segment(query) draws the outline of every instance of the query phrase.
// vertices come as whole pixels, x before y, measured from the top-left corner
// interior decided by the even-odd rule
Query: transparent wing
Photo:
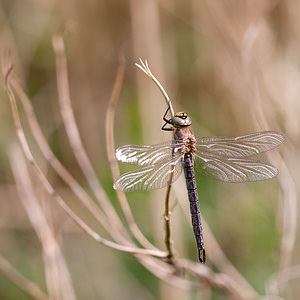
[[[174,140],[175,141],[170,141],[155,145],[150,146],[142,145],[125,145],[118,148],[115,153],[117,160],[128,163],[132,164],[136,164],[140,166],[152,166],[163,162],[170,159],[173,156],[180,152],[184,144],[178,142]]]
[[[228,158],[216,155],[212,155],[211,153],[202,153],[200,156],[198,151],[198,154],[195,154],[196,162],[197,166],[202,174],[221,181],[226,182],[237,182],[256,181],[269,179],[274,177],[278,175],[278,171],[276,167],[268,163],[261,161],[245,159],[232,158]]]
[[[246,157],[270,150],[276,147],[281,144],[284,140],[283,135],[279,133],[271,131],[262,131],[264,132],[255,133],[241,136],[233,137],[204,137],[197,139],[196,148],[201,151],[205,151],[222,156],[230,158],[237,158]]]
[[[125,173],[118,178],[115,182],[113,187],[116,190],[127,192],[142,191],[147,191],[162,188],[166,186],[170,181],[173,182],[178,178],[182,171],[182,156],[179,152],[175,156],[164,162],[150,166],[145,167],[137,170]]]

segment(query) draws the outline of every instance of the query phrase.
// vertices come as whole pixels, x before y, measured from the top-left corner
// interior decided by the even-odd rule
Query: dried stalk
[[[61,107],[61,113],[70,144],[76,159],[88,182],[95,196],[106,215],[111,219],[111,226],[116,227],[116,229],[126,235],[124,228],[117,214],[109,200],[99,181],[83,146],[77,125],[76,124],[75,118],[71,103],[67,67],[67,61],[65,53],[65,48],[62,34],[56,34],[53,38],[53,47],[55,52],[56,58],[57,82],[60,107]]]
[[[165,242],[168,254],[168,262],[172,264],[174,264],[174,258],[173,245],[173,241],[171,237],[171,229],[170,218],[171,214],[170,205],[170,199],[171,185],[173,174],[172,172],[171,174],[170,183],[168,184],[165,201],[165,212],[164,216],[165,224]]]
[[[295,265],[281,270],[272,276],[269,281],[269,284],[267,284],[267,295],[279,295],[281,291],[285,289],[289,281],[293,280],[298,279],[300,278],[300,265]]]
[[[5,258],[0,255],[0,270],[13,282],[25,292],[33,298],[37,300],[50,300],[50,298],[34,283],[30,281],[16,270]]]
[[[241,285],[228,275],[223,273],[216,274],[209,268],[204,265],[197,264],[193,263],[188,260],[184,259],[180,259],[178,262],[178,266],[189,271],[192,274],[201,278],[205,278],[206,284],[218,289],[225,291],[229,294],[236,299],[246,299],[244,300],[258,299],[260,298],[255,290],[246,288]]]
[[[19,191],[19,196],[26,211],[30,221],[40,241],[42,246],[48,292],[51,299],[72,300],[76,299],[75,293],[72,285],[71,278],[68,268],[60,247],[54,236],[53,228],[50,227],[48,222],[36,197],[25,162],[20,150],[17,145],[13,145],[8,153],[10,160],[11,167],[13,172],[17,187]]]
[[[168,95],[157,78],[153,75],[148,65],[148,63],[146,59],[144,63],[140,57],[140,64],[136,63],[136,66],[141,70],[149,77],[150,77],[160,90],[162,93],[165,99],[170,110],[171,116],[172,119],[174,116],[174,110],[170,99]]]
[[[115,82],[111,96],[109,102],[107,109],[106,116],[106,146],[107,154],[110,164],[112,174],[114,181],[120,174],[119,169],[114,155],[115,151],[114,138],[114,120],[116,107],[120,92],[123,80],[125,68],[125,59],[123,53],[121,53],[119,59],[119,65]],[[156,247],[149,242],[140,230],[137,225],[132,214],[131,210],[126,197],[124,193],[117,191],[117,196],[121,207],[129,227],[131,231],[135,237],[145,248],[156,249]]]
[[[90,236],[98,242],[104,245],[117,250],[129,253],[137,254],[141,254],[152,255],[160,257],[165,257],[165,253],[160,251],[153,250],[141,249],[136,248],[122,245],[112,242],[103,238],[97,233],[93,230],[80,218],[76,215],[56,192],[36,162],[31,152],[21,124],[14,94],[11,89],[10,84],[10,75],[12,71],[12,65],[7,65],[4,72],[5,80],[5,88],[8,95],[10,101],[15,125],[18,138],[26,158],[29,163],[33,168],[36,173],[38,178],[43,185],[45,189],[51,197],[53,197],[62,208],[71,218],[84,231]]]
[[[12,71],[10,77],[10,82],[20,99],[24,108],[31,130],[36,141],[42,153],[46,159],[52,167],[60,177],[70,188],[83,204],[112,237],[116,240],[126,242],[125,236],[117,230],[114,230],[114,227],[108,221],[106,216],[99,208],[90,197],[88,193],[84,190],[74,178],[55,156],[53,152],[50,148],[43,134],[38,122],[30,100],[22,88],[16,75]]]
[[[173,175],[172,171],[171,174],[167,189],[165,200],[165,211],[164,215],[165,227],[165,243],[168,254],[168,262],[172,264],[174,264],[174,259],[173,246],[172,248],[173,242],[171,236],[171,229],[170,218],[171,214],[170,207],[170,198],[171,186]],[[162,93],[167,103],[172,119],[174,116],[174,110],[170,99],[167,93],[157,78],[154,76],[149,67],[147,60],[146,59],[144,63],[141,58],[140,61],[141,65],[136,63],[136,66],[141,70],[149,77],[151,78],[154,83],[155,83]]]

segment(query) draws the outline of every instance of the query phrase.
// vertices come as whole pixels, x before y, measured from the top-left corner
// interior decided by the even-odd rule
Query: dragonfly
[[[174,132],[174,140],[169,141],[154,145],[125,145],[118,148],[115,153],[117,160],[123,162],[140,166],[142,168],[122,174],[114,183],[114,189],[125,192],[148,191],[163,188],[176,181],[183,171],[185,176],[191,216],[191,221],[196,242],[200,262],[205,263],[206,259],[203,232],[194,168],[195,162],[196,171],[215,179],[225,182],[244,182],[265,180],[270,179],[278,175],[278,168],[266,162],[247,158],[272,149],[284,142],[284,136],[274,131],[265,131],[234,137],[211,136],[196,138],[191,128],[192,121],[186,112],[177,112],[172,119],[166,119],[169,107],[163,117],[164,124],[161,129]]]

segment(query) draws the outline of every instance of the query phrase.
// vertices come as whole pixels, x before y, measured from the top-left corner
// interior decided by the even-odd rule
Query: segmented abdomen
[[[193,165],[193,161],[191,153],[185,153],[184,156],[183,164],[186,181],[186,183],[190,205],[190,209],[193,229],[197,245],[199,259],[201,263],[205,263],[205,252],[203,236],[202,221],[201,223],[200,210],[197,189],[194,173]]]

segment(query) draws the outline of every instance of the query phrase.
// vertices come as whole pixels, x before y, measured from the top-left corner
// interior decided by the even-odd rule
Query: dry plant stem
[[[268,287],[267,294],[270,295],[275,295],[280,293],[280,290],[283,290],[286,286],[289,281],[300,278],[300,265],[296,265],[283,269],[279,272],[273,276],[277,278],[271,278],[271,283]],[[277,283],[273,286],[272,283]]]
[[[112,174],[114,181],[120,174],[119,169],[114,155],[115,151],[114,140],[114,120],[117,102],[119,98],[120,91],[122,84],[124,76],[125,66],[125,60],[124,55],[125,54],[121,53],[119,59],[119,65],[116,78],[111,96],[109,102],[106,114],[106,144],[107,154],[110,164]],[[142,233],[138,227],[135,221],[126,197],[124,193],[117,191],[117,196],[121,207],[129,227],[134,236],[140,244],[144,246],[145,248],[156,249],[146,238]]]
[[[73,221],[79,225],[79,227],[95,240],[100,243],[111,248],[124,252],[136,254],[142,254],[151,255],[159,257],[165,257],[165,253],[161,251],[142,249],[137,248],[133,247],[125,246],[112,242],[103,238],[97,233],[93,230],[80,218],[76,215],[56,192],[36,162],[32,155],[21,124],[15,98],[10,86],[9,75],[12,70],[12,66],[9,66],[5,74],[5,88],[8,95],[10,101],[17,134],[20,143],[26,158],[29,163],[33,168],[37,175],[38,179],[39,179],[50,196],[54,198],[57,202],[70,217]]]
[[[171,183],[169,183],[167,189],[165,203],[165,213],[164,217],[165,221],[165,231],[166,229],[165,236],[165,242],[168,254],[168,262],[172,264],[174,264],[174,259],[173,246],[172,248],[173,242],[171,236],[171,229],[170,218],[171,214],[170,207],[170,197],[171,187]],[[172,182],[173,173],[172,172],[170,182]]]
[[[33,108],[29,99],[22,88],[19,82],[17,77],[11,71],[10,78],[10,82],[16,91],[24,107],[29,124],[35,139],[41,150],[44,156],[48,161],[53,168],[62,179],[71,189],[74,193],[92,214],[106,230],[115,240],[122,241],[126,242],[125,235],[114,229],[108,221],[106,217],[99,208],[85,191],[78,183],[74,178],[65,168],[55,156],[48,144],[43,134],[36,117]]]
[[[36,141],[38,145],[44,156],[53,168],[62,179],[70,188],[83,204],[99,222],[112,237],[116,240],[121,241],[125,240],[125,237],[111,226],[106,217],[103,213],[86,192],[78,183],[74,178],[65,168],[58,159],[57,159],[47,143],[46,139],[43,134],[36,117],[33,108],[29,99],[22,88],[15,74],[11,70],[10,82],[16,91],[21,101],[25,111],[31,130]]]
[[[176,269],[172,266],[170,264],[166,265],[166,263],[162,265],[153,265],[153,262],[148,259],[149,257],[147,258],[142,260],[143,265],[148,269],[156,276],[161,280],[177,288],[188,291],[196,291],[203,288],[203,284],[185,279],[182,278],[176,275],[176,271],[178,271],[178,269]]]
[[[196,264],[186,259],[178,259],[178,266],[189,271],[191,273],[198,277],[203,278],[206,280],[207,285],[211,286],[218,289],[225,291],[231,295],[235,299],[240,299],[249,300],[260,299],[259,295],[253,290],[246,289],[227,275],[222,273],[216,274],[209,268],[204,265]]]
[[[56,58],[57,82],[59,99],[62,117],[69,140],[71,146],[73,150],[75,157],[85,176],[95,196],[106,215],[111,219],[111,224],[124,234],[124,228],[117,214],[104,191],[96,175],[82,144],[81,138],[76,123],[71,103],[67,69],[67,62],[65,52],[65,48],[62,34],[56,34],[53,38],[53,47],[55,52]]]
[[[50,298],[34,283],[30,281],[21,274],[4,258],[0,255],[0,270],[13,282],[20,288],[34,299],[39,300],[50,300]]]
[[[256,300],[261,298],[254,290],[243,288],[245,287],[241,285],[231,277],[226,274],[213,272],[212,269],[202,264],[196,263],[186,259],[179,258],[176,262],[176,269],[172,269],[168,272],[165,271],[166,267],[167,266],[163,266],[164,270],[156,267],[154,268],[146,264],[147,268],[149,268],[157,277],[174,286],[183,290],[195,291],[200,290],[206,289],[211,287],[226,293],[230,295],[229,299],[252,300]],[[199,280],[198,282],[185,280],[175,275],[178,270],[180,271],[187,272],[195,278]],[[170,272],[173,270],[173,273]]]
[[[9,156],[11,166],[19,193],[20,199],[32,225],[41,243],[44,261],[47,287],[49,295],[51,299],[70,300],[75,300],[76,298],[74,290],[72,285],[71,278],[68,268],[60,247],[54,236],[53,228],[50,227],[33,189],[28,170],[20,149],[15,143],[9,150],[8,154]]]
[[[167,189],[165,203],[165,213],[164,215],[166,235],[165,238],[165,242],[168,253],[168,259],[169,263],[174,263],[173,259],[174,253],[173,255],[172,244],[171,234],[170,221],[170,195],[173,173],[172,173]],[[144,63],[141,58],[140,61],[140,65],[136,63],[136,66],[141,70],[149,77],[153,80],[153,81],[158,87],[162,93],[166,101],[170,111],[171,117],[172,119],[174,116],[174,110],[170,99],[168,95],[158,80],[152,73],[149,67],[147,60],[146,59]]]
[[[285,204],[283,214],[283,233],[281,245],[281,250],[280,271],[290,266],[292,262],[292,258],[295,247],[296,236],[297,232],[297,208],[298,204],[297,199],[297,191],[295,183],[287,166],[281,156],[277,159],[281,161],[281,175],[278,179],[283,192],[283,197]]]
[[[153,80],[153,81],[158,87],[162,93],[166,101],[169,108],[170,108],[171,118],[175,117],[174,116],[174,110],[172,104],[168,95],[164,89],[161,84],[158,80],[152,73],[148,65],[148,63],[146,59],[144,63],[141,58],[140,61],[141,64],[137,64],[136,62],[136,66],[141,70],[149,77]]]

